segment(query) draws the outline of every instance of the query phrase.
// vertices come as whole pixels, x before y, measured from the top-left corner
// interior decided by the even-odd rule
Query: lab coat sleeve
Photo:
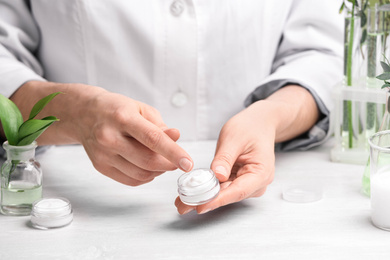
[[[28,1],[20,0],[0,0],[0,93],[8,98],[24,83],[31,80],[39,80],[43,81],[43,69],[34,55],[37,51],[39,40],[39,31],[29,9]]]
[[[284,86],[290,84],[297,84],[307,89],[313,96],[322,115],[316,125],[306,133],[292,140],[277,145],[277,150],[307,149],[320,144],[324,142],[330,134],[330,111],[332,108],[332,99],[331,92],[333,87],[342,80],[343,46],[343,17],[339,14],[338,10],[341,4],[339,1],[301,0],[295,0],[292,5],[290,12],[287,18],[276,56],[275,56],[272,73],[246,98],[245,105],[247,106],[254,102],[265,98]]]

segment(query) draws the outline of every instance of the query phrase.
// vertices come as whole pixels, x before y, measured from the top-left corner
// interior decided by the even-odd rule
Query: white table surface
[[[0,259],[366,259],[390,259],[390,233],[376,228],[370,223],[370,201],[360,192],[363,166],[329,162],[330,143],[307,152],[277,153],[275,179],[264,196],[228,206],[204,215],[191,214],[180,217],[173,204],[178,192],[176,183],[181,171],[168,172],[157,178],[151,183],[137,187],[129,187],[115,182],[97,172],[92,166],[81,146],[69,146],[53,147],[36,158],[41,162],[44,173],[44,197],[53,196],[67,197],[71,201],[74,211],[74,220],[71,225],[63,228],[43,231],[32,228],[27,217],[0,216]],[[323,197],[320,201],[309,203],[292,203],[283,200],[281,195],[284,187],[304,181],[323,188]],[[194,159],[196,167],[208,167],[214,151],[215,142],[180,143]]]

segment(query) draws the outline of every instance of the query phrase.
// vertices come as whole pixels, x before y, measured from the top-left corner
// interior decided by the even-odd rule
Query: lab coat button
[[[173,105],[180,108],[187,104],[188,100],[187,96],[182,92],[177,92],[172,96],[171,101],[172,105]]]
[[[171,4],[170,9],[171,14],[175,16],[179,16],[184,10],[184,4],[181,0],[177,0],[175,1]]]

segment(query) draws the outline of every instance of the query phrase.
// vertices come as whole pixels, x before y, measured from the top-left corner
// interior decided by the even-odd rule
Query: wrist
[[[268,137],[271,133],[276,139],[277,131],[280,127],[282,119],[280,115],[282,108],[278,106],[275,102],[267,100],[259,100],[250,105],[247,109],[251,114],[251,118],[257,122],[259,122],[262,133],[263,135],[266,130]]]
[[[264,100],[257,101],[249,107],[254,106],[254,109],[257,109],[257,115],[260,115],[264,123],[274,128],[275,134],[275,142],[283,142],[294,138],[309,130],[317,121],[319,116],[319,111],[316,103],[312,95],[304,88],[299,86],[291,85],[282,88]]]
[[[103,89],[91,86],[78,84],[66,84],[42,81],[29,81],[24,84],[11,96],[11,100],[18,106],[22,113],[24,120],[28,118],[30,110],[38,100],[54,92],[62,92],[63,94],[57,96],[40,112],[40,118],[48,116],[55,116],[61,120],[56,122],[43,133],[37,140],[40,145],[80,143],[80,138],[78,137],[76,128],[82,126],[78,121],[80,114],[86,109],[82,106],[86,104],[86,97]],[[89,90],[88,88],[94,88],[95,92]]]

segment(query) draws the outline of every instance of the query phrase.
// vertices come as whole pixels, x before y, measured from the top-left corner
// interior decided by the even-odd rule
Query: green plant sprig
[[[339,13],[341,13],[346,9],[348,14],[355,15],[356,13],[356,16],[360,17],[360,26],[362,31],[361,33],[360,44],[362,45],[366,41],[367,35],[367,28],[366,30],[367,18],[366,11],[369,5],[369,0],[363,1],[362,2],[362,6],[359,6],[359,1],[355,0],[343,0],[341,7],[340,5]],[[347,2],[351,3],[352,7],[352,9],[350,9],[346,3]],[[363,51],[362,54],[363,56]]]
[[[343,0],[342,4],[339,10],[339,13],[342,13],[345,7],[350,13],[351,11],[346,4],[346,2],[349,2],[354,6],[358,7],[359,5],[358,1],[354,0]]]
[[[11,100],[0,94],[0,120],[7,140],[10,145],[17,146],[22,146],[31,144],[35,140],[52,124],[56,121],[60,120],[54,116],[50,116],[40,119],[34,119],[50,101],[61,92],[56,92],[45,97],[37,102],[32,108],[28,119],[23,122],[23,118],[21,113],[18,107]]]
[[[387,87],[388,89],[390,86],[390,65],[389,60],[385,57],[384,56],[385,61],[381,61],[380,63],[382,68],[384,72],[376,77],[377,79],[385,81],[384,82],[384,83],[381,88],[383,88],[382,89]]]

